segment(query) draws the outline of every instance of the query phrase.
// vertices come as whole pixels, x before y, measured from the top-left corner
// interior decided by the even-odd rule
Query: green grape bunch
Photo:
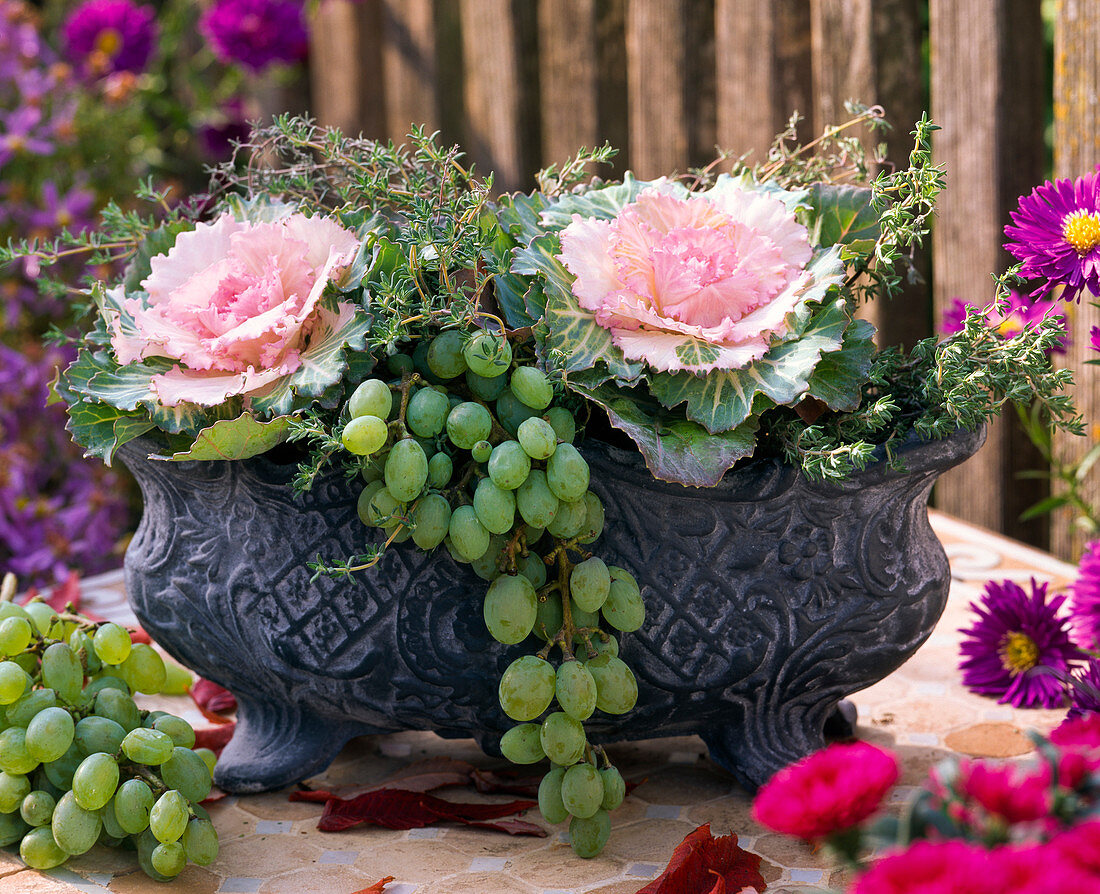
[[[383,545],[363,563],[332,568],[317,562],[314,570],[347,573],[376,565],[388,545],[410,540],[423,551],[441,547],[487,582],[482,614],[490,635],[504,645],[532,641],[532,653],[515,659],[502,674],[497,694],[504,713],[517,723],[501,737],[501,752],[514,763],[531,764],[548,758],[552,766],[540,785],[538,806],[549,823],[568,822],[573,850],[584,858],[600,853],[610,833],[609,813],[623,800],[626,784],[601,747],[589,743],[583,723],[598,711],[619,715],[631,710],[638,698],[637,679],[619,655],[617,634],[638,630],[645,617],[639,585],[627,570],[609,565],[588,550],[604,529],[604,505],[590,489],[590,467],[574,445],[578,433],[574,414],[561,400],[562,389],[503,335],[483,328],[469,332],[445,329],[386,359],[387,376],[362,381],[348,400],[337,428],[340,443],[355,458],[363,485],[357,508],[362,523],[383,533]]]
[[[16,606],[14,577],[6,577],[0,599],[0,846],[15,846],[26,866],[40,870],[52,869],[100,842],[116,847],[129,843],[137,849],[140,866],[152,878],[165,882],[178,875],[189,861],[206,867],[216,859],[219,847],[216,831],[201,803],[211,792],[215,754],[208,749],[195,749],[195,731],[184,719],[165,712],[141,710],[134,702],[133,693],[183,692],[190,678],[185,671],[166,663],[150,645],[133,642],[127,629],[111,622],[95,622],[71,611],[59,612],[40,600]]]

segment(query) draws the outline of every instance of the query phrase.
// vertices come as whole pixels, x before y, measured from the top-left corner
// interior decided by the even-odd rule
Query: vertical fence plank
[[[383,93],[377,88],[383,81],[382,60],[382,8],[379,0],[356,2],[349,0],[330,0],[319,5],[311,32],[311,82],[312,112],[321,124],[335,126],[347,133],[379,138],[385,136],[386,126]]]
[[[750,163],[763,160],[776,134],[784,128],[792,112],[797,111],[807,117],[799,136],[807,139],[812,129],[812,86],[809,6],[803,1],[777,0],[769,3],[745,2],[741,0],[715,0],[715,15],[717,95],[716,123],[718,145],[740,154],[749,154]]]
[[[1065,0],[1060,4],[1055,41],[1054,92],[1054,174],[1061,178],[1074,178],[1091,171],[1100,161],[1100,5],[1082,0]],[[1097,299],[1086,292],[1080,305],[1072,310],[1071,344],[1063,363],[1074,371],[1076,402],[1086,421],[1087,438],[1059,436],[1056,440],[1058,455],[1068,461],[1079,459],[1097,440],[1096,427],[1100,422],[1100,368],[1084,365],[1084,361],[1099,356],[1088,348],[1090,328],[1100,325],[1100,312],[1088,302]],[[1084,545],[1085,536],[1073,526],[1070,513],[1059,512],[1053,520],[1052,549],[1066,559],[1076,559]],[[1095,467],[1083,494],[1092,507],[1100,505],[1100,481]]]
[[[866,129],[860,136],[867,151],[873,150],[876,143],[885,143],[887,164],[905,166],[911,146],[910,130],[927,105],[921,78],[914,76],[921,64],[920,0],[814,0],[811,6],[814,85],[814,132],[819,133],[827,126],[847,120],[844,103],[849,99],[883,106],[894,129],[884,134],[872,134]],[[893,301],[873,300],[861,308],[859,314],[877,326],[879,345],[910,345],[931,333],[931,294],[929,282],[908,284]],[[927,252],[920,252],[916,260],[917,269],[926,277],[930,273]]]
[[[539,0],[538,19],[542,138],[542,165],[560,164],[575,154],[581,146],[594,147],[599,140],[597,64],[597,13],[595,0]]]
[[[685,9],[683,0],[630,0],[626,19],[630,150],[633,166],[639,177],[647,179],[685,169],[689,161],[688,119],[684,78],[685,66]]]
[[[510,0],[459,0],[465,81],[466,139],[468,152],[481,171],[495,173],[495,186],[500,190],[515,190],[525,186],[533,165],[524,157],[522,137],[522,109],[523,89],[517,23]]]
[[[597,76],[597,103],[599,127],[598,135],[601,142],[606,140],[619,151],[613,163],[615,175],[620,176],[624,171],[632,169],[629,140],[629,114],[627,72],[626,11],[629,0],[596,0],[596,26],[598,63]]]
[[[397,143],[403,143],[413,124],[425,125],[427,132],[438,130],[440,123],[436,92],[438,73],[433,0],[384,0],[384,44],[382,48],[387,137]]]
[[[943,129],[935,136],[935,156],[947,169],[947,188],[942,196],[933,235],[935,307],[937,319],[955,297],[981,304],[992,298],[991,274],[1008,266],[1008,257],[1001,247],[1007,215],[1024,183],[1036,181],[1041,174],[1042,100],[1042,43],[1033,39],[1031,48],[1017,47],[1009,41],[1013,33],[1035,36],[1042,31],[1038,4],[1028,0],[931,0],[932,116]],[[1042,491],[1014,481],[1014,471],[1038,463],[1027,456],[1026,439],[1005,419],[991,425],[987,445],[964,468],[945,475],[936,489],[938,507],[969,521],[1039,543],[1046,533],[1042,521],[1021,525],[1017,517]]]

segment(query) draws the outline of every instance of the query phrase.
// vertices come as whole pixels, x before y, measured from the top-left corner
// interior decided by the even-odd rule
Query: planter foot
[[[284,704],[243,700],[238,697],[237,727],[231,740],[217,762],[214,779],[217,786],[227,792],[244,794],[279,789],[317,774],[327,767],[346,742],[356,733],[330,721],[314,716],[309,712]]]
[[[809,713],[789,709],[775,713],[765,712],[744,716],[741,722],[705,731],[701,734],[713,761],[733,774],[747,791],[753,793],[779,770],[826,746],[823,729],[825,717],[831,715],[836,708],[833,704],[828,710],[816,710]]]

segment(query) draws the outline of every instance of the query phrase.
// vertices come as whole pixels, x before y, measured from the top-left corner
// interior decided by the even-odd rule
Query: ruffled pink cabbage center
[[[561,233],[561,260],[576,278],[572,288],[581,306],[593,313],[598,324],[610,329],[613,340],[630,359],[641,359],[658,369],[686,368],[674,349],[690,338],[718,348],[719,359],[707,367],[741,367],[766,353],[771,336],[787,331],[787,315],[793,310],[810,275],[804,270],[813,255],[807,231],[780,200],[761,193],[735,188],[682,198],[650,187],[609,222],[577,216]]]
[[[171,406],[185,399],[211,406],[233,395],[251,392],[299,369],[301,354],[318,319],[319,302],[326,286],[352,259],[359,243],[355,236],[331,220],[295,214],[275,222],[247,223],[225,214],[210,224],[199,223],[194,230],[181,234],[170,252],[152,258],[150,275],[141,283],[148,297],[127,299],[122,305],[132,317],[136,333],[125,332],[117,320],[112,341],[120,364],[151,357],[167,357],[183,365],[152,381],[161,401]]]

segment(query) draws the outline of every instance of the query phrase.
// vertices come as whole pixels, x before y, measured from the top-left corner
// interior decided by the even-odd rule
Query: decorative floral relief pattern
[[[947,596],[947,561],[927,522],[925,502],[935,476],[975,450],[981,436],[961,435],[949,441],[913,446],[904,476],[876,467],[839,486],[813,485],[780,467],[760,462],[707,491],[655,482],[635,458],[589,448],[593,487],[604,500],[607,518],[600,555],[636,574],[648,604],[647,622],[621,644],[639,678],[640,698],[635,711],[593,723],[596,740],[703,732],[716,758],[752,785],[820,741],[822,723],[842,696],[877,681],[903,662],[931,632]],[[525,646],[502,647],[489,638],[481,617],[482,582],[440,550],[428,556],[409,543],[391,549],[378,567],[350,581],[321,578],[311,583],[306,560],[358,553],[369,535],[355,514],[355,496],[341,477],[330,478],[297,502],[286,486],[287,473],[261,459],[229,463],[161,463],[144,459],[139,444],[123,453],[145,494],[146,514],[127,556],[127,587],[136,612],[156,639],[186,663],[242,696],[242,731],[252,725],[257,740],[227,753],[254,774],[266,772],[244,750],[272,752],[262,739],[278,727],[265,704],[288,704],[290,756],[257,785],[284,785],[314,757],[295,750],[318,751],[316,725],[332,724],[341,736],[413,728],[456,734],[510,726],[496,702],[496,676]]]

